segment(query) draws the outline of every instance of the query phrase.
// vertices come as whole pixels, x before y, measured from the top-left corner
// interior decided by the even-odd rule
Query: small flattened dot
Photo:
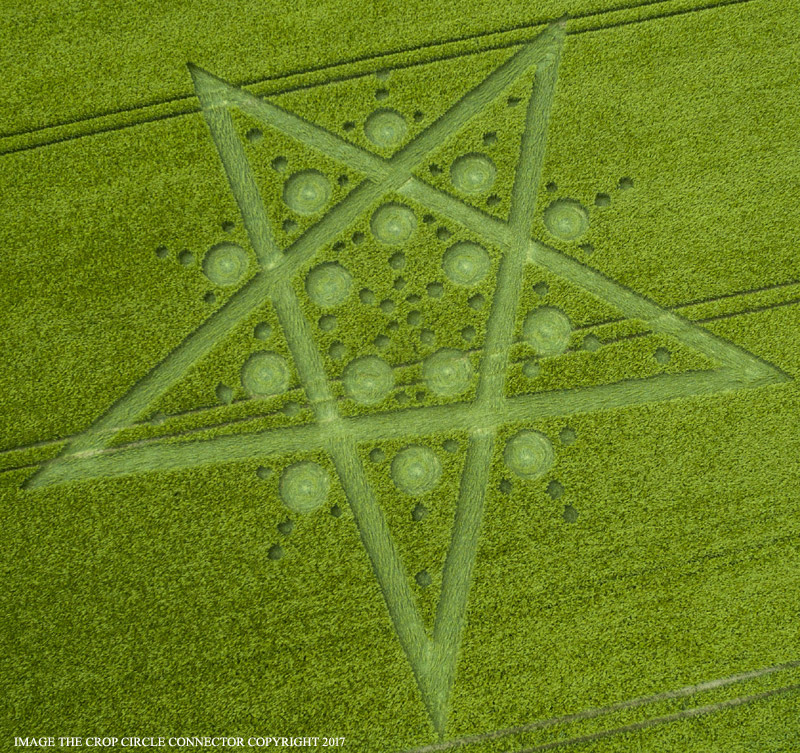
[[[427,224],[431,224],[435,222],[435,218],[432,214],[427,214],[423,216],[423,223]]]
[[[178,259],[179,263],[184,266],[188,266],[194,263],[194,254],[188,250],[184,250],[179,254]]]
[[[553,193],[557,192],[558,188],[557,184],[556,183],[551,181],[546,185],[546,189],[549,193]]]
[[[286,157],[282,156],[278,156],[272,160],[271,167],[277,172],[281,172],[287,169],[288,165],[288,161]]]
[[[486,200],[487,206],[491,207],[495,207],[500,204],[501,200],[497,194],[491,194]]]
[[[332,517],[338,518],[342,516],[342,511],[339,505],[333,505],[330,509],[330,513]]]
[[[609,195],[605,193],[598,193],[595,198],[595,206],[602,208],[607,207],[611,204],[611,200]]]
[[[575,430],[567,426],[562,428],[559,434],[559,439],[563,445],[568,446],[574,444],[576,440],[576,434]]]
[[[279,545],[276,544],[271,547],[268,552],[268,559],[276,561],[282,559],[285,555],[283,548]]]
[[[548,485],[547,490],[548,495],[554,500],[558,500],[563,496],[564,492],[564,488],[562,484],[555,480],[551,480]]]
[[[263,140],[263,134],[261,130],[257,128],[253,128],[247,131],[246,136],[247,140],[252,143],[257,143]]]
[[[654,357],[659,364],[664,365],[668,364],[670,360],[671,356],[670,352],[667,348],[663,347],[659,347],[654,353]]]
[[[525,377],[529,379],[534,379],[539,376],[541,369],[540,364],[534,359],[527,359],[522,366],[522,371]]]
[[[215,293],[211,292],[207,292],[203,299],[205,303],[210,304],[215,304],[217,300]]]
[[[320,330],[324,332],[328,332],[332,331],[336,328],[337,322],[337,318],[333,315],[323,315],[318,321],[318,325]]]
[[[579,514],[577,510],[572,505],[566,504],[563,511],[562,516],[565,522],[570,523],[574,523],[577,521]]]
[[[433,331],[429,329],[422,329],[419,336],[421,342],[426,345],[433,345],[435,342],[435,335]]]
[[[420,111],[415,111],[413,115],[414,122],[419,123],[424,119],[424,114]]]
[[[443,294],[444,289],[442,283],[434,282],[427,285],[426,288],[427,295],[432,298],[440,298]]]
[[[289,417],[293,417],[300,413],[301,409],[300,404],[294,401],[288,401],[280,410],[281,413]]]
[[[380,448],[375,448],[370,451],[369,455],[370,461],[376,464],[382,463],[385,459],[385,452]]]
[[[534,291],[538,296],[543,297],[547,295],[549,291],[549,285],[545,282],[539,282],[534,285],[533,288]]]
[[[360,245],[365,239],[365,233],[358,231],[352,234],[352,242],[356,245]]]
[[[158,258],[162,259],[166,258],[168,254],[168,250],[166,246],[160,246],[155,249],[155,253]]]
[[[422,570],[415,575],[415,579],[418,585],[423,588],[426,588],[431,585],[432,579],[430,575],[426,570]]]
[[[398,291],[403,289],[407,283],[404,277],[399,277],[394,280],[393,284],[393,288]]]
[[[391,342],[389,337],[382,334],[377,336],[374,340],[374,344],[376,348],[380,350],[384,350],[390,346]]]
[[[421,504],[417,504],[412,511],[411,516],[413,521],[418,522],[422,521],[428,514],[428,510],[425,506]]]
[[[440,165],[434,163],[429,165],[429,170],[432,175],[437,176],[442,174],[443,170]]]
[[[521,101],[521,97],[511,96],[507,98],[507,104],[512,107],[518,105]]]
[[[417,310],[413,310],[408,313],[407,318],[407,323],[412,326],[418,326],[421,322],[422,319],[421,312]]]
[[[445,227],[441,226],[436,231],[437,238],[442,241],[447,241],[452,235],[451,231]]]
[[[224,232],[229,233],[233,231],[235,227],[235,226],[234,222],[230,221],[227,221],[223,222],[221,227]]]
[[[222,404],[226,405],[231,403],[233,399],[233,389],[227,385],[220,383],[215,390],[218,401]]]
[[[346,348],[343,343],[337,341],[337,342],[332,343],[328,351],[331,358],[335,360],[340,360],[345,356],[346,352]]]
[[[618,188],[621,190],[630,190],[633,186],[633,180],[629,177],[622,177],[619,181]]]
[[[444,450],[449,453],[456,453],[459,449],[459,444],[457,440],[451,438],[446,440],[441,444]]]
[[[256,471],[257,477],[261,480],[265,480],[269,478],[272,474],[272,469],[267,466],[259,466]]]
[[[341,174],[337,179],[337,184],[341,187],[346,187],[349,183],[349,177],[345,174]]]
[[[469,298],[468,305],[474,310],[480,310],[484,306],[485,302],[485,298],[481,293],[476,294]]]
[[[278,531],[283,535],[286,536],[290,535],[294,528],[294,523],[291,519],[287,519],[278,524],[277,527]]]
[[[472,342],[476,336],[476,331],[474,327],[470,325],[463,327],[460,333],[463,339],[468,342]]]
[[[354,130],[355,128],[355,122],[351,121],[347,121],[345,122],[344,122],[342,127],[345,132],[350,132]]]
[[[502,479],[498,487],[500,492],[506,495],[510,494],[513,488],[512,483],[507,479]]]
[[[583,350],[591,352],[595,352],[600,349],[602,345],[600,340],[594,334],[588,334],[584,339],[582,345]]]
[[[263,341],[269,339],[272,333],[272,327],[266,322],[261,322],[254,327],[253,334],[255,338]]]
[[[398,270],[402,269],[405,266],[406,260],[405,254],[402,252],[396,252],[390,257],[389,262],[390,265],[393,269]]]
[[[483,141],[484,145],[491,147],[497,143],[497,137],[496,132],[489,132],[483,135]]]
[[[375,93],[375,100],[382,101],[388,98],[389,94],[389,90],[386,88],[378,88]]]
[[[297,230],[298,226],[297,222],[291,219],[286,219],[282,224],[282,228],[284,232],[288,234],[292,233]]]
[[[367,288],[364,288],[359,291],[359,298],[362,303],[366,305],[374,305],[376,298],[374,292]]]
[[[406,297],[406,301],[410,304],[415,305],[421,302],[421,297],[417,294],[410,294]]]
[[[394,301],[391,299],[383,299],[380,304],[380,308],[383,313],[388,314],[392,313],[394,311],[395,305]]]
[[[382,69],[375,72],[375,77],[382,81],[388,80],[391,72],[389,69]]]
[[[406,404],[409,400],[409,396],[404,392],[399,392],[395,395],[395,399],[398,404]]]
[[[393,320],[392,320],[387,323],[386,328],[387,330],[391,332],[395,332],[399,329],[399,325],[397,321]]]
[[[591,255],[595,251],[593,244],[589,243],[579,245],[579,249],[587,255]]]

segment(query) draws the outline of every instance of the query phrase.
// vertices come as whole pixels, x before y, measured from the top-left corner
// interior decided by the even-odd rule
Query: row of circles
[[[346,395],[359,404],[372,405],[382,402],[395,386],[394,370],[389,363],[377,356],[369,355],[355,358],[346,365],[342,373],[342,382]],[[454,348],[441,348],[424,360],[422,366],[422,378],[427,388],[435,395],[449,397],[464,393],[473,381],[474,369],[467,352]],[[558,308],[543,306],[530,311],[523,322],[523,337],[539,356],[546,357],[560,354],[566,350],[572,330],[569,320]],[[287,389],[290,381],[290,370],[285,358],[277,353],[269,351],[258,351],[249,357],[241,370],[241,381],[246,391],[253,397],[266,397],[282,393]]]
[[[485,248],[471,241],[461,241],[449,247],[442,258],[442,269],[450,280],[461,286],[475,286],[485,279],[491,267],[491,260]],[[246,274],[249,264],[248,254],[240,245],[227,241],[212,246],[203,257],[202,271],[210,281],[221,287],[230,287],[240,282]],[[338,263],[326,263],[316,267],[307,275],[306,288],[312,300],[323,308],[338,305],[347,297],[352,281],[350,273]],[[377,209],[371,219],[371,231],[379,241],[389,245],[400,245],[410,238],[416,228],[416,218],[412,210],[402,204],[388,203]],[[550,232],[563,240],[577,240],[588,227],[588,213],[578,202],[564,199],[552,203],[545,212],[544,221]]]
[[[362,405],[373,405],[379,403],[395,388],[394,370],[387,362],[376,356],[363,356],[350,361],[342,372],[342,383],[347,396]],[[469,387],[474,375],[474,369],[466,352],[451,348],[443,348],[430,356],[423,362],[422,377],[429,390],[438,396],[453,396],[462,393]],[[258,398],[282,394],[289,386],[291,375],[286,359],[277,353],[269,351],[258,351],[249,357],[242,368],[241,375],[242,385],[250,396]]]
[[[325,503],[330,491],[330,477],[328,472],[321,464],[311,461],[303,461],[289,466],[282,474],[279,484],[279,492],[282,500],[287,507],[297,513],[308,513]],[[443,470],[442,464],[437,454],[427,446],[414,444],[408,446],[397,453],[391,463],[392,480],[398,490],[410,496],[421,496],[433,490],[440,482]],[[504,449],[504,460],[509,469],[522,479],[531,480],[546,474],[554,462],[554,449],[549,439],[542,433],[531,430],[522,430],[509,439]]]

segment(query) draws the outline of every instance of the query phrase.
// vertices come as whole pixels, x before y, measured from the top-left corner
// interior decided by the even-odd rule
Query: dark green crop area
[[[3,11],[0,97],[0,329],[0,495],[3,558],[0,750],[14,750],[14,736],[335,736],[352,753],[525,753],[542,750],[668,753],[789,753],[800,749],[800,261],[796,213],[800,200],[800,3],[795,0],[655,0],[538,0],[533,3],[121,3],[13,4]]]

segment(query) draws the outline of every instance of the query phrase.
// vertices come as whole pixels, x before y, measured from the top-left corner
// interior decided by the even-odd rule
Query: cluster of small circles
[[[589,216],[586,207],[577,200],[569,198],[559,198],[550,203],[544,212],[543,219],[547,230],[555,237],[561,240],[570,242],[575,241],[585,234],[589,226]],[[604,192],[598,192],[595,196],[594,205],[599,208],[605,208],[611,205],[611,196]],[[633,180],[629,177],[624,177],[619,180],[618,189],[627,190],[633,188]],[[551,193],[555,193],[559,189],[556,183],[550,181],[545,188]],[[595,250],[591,244],[585,244],[581,248],[589,255]]]
[[[311,461],[301,461],[290,465],[284,469],[278,484],[280,497],[285,506],[294,513],[305,515],[320,507],[328,498],[331,484],[329,472],[319,463]],[[287,537],[294,531],[295,523],[290,519],[286,519],[277,524],[277,532]],[[272,560],[281,560],[286,554],[281,544],[274,544],[268,551],[268,558]],[[272,477],[272,469],[267,466],[259,466],[256,471],[257,477],[263,481]],[[334,517],[339,517],[342,511],[336,504],[330,511]]]
[[[223,241],[210,247],[203,256],[202,267],[203,274],[215,285],[219,287],[232,287],[241,281],[245,276],[249,266],[249,256],[243,247],[230,241]],[[195,261],[195,254],[185,248],[177,256],[178,262],[183,266],[192,266]],[[163,259],[168,257],[168,248],[162,245],[156,248],[155,253],[158,258]],[[233,227],[233,223],[224,223],[222,228],[229,232]],[[216,298],[213,293],[206,296],[206,300],[211,303],[215,302]]]

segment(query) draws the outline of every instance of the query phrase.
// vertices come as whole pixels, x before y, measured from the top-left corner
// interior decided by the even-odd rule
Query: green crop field
[[[539,0],[529,3],[309,3],[12,2],[2,12],[0,131],[2,199],[0,490],[3,554],[0,750],[89,747],[113,750],[293,749],[363,753],[527,753],[549,750],[608,753],[794,753],[800,751],[800,177],[800,1],[790,0]]]

